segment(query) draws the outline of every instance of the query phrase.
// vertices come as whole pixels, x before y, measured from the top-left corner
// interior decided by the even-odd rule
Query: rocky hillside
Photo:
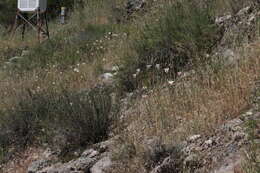
[[[177,173],[260,173],[260,42],[259,38],[260,28],[260,2],[256,0],[221,0],[217,1],[163,0],[152,1],[146,0],[109,1],[101,0],[94,1],[86,0],[84,7],[74,11],[68,18],[67,24],[62,26],[51,21],[51,39],[38,43],[34,37],[28,37],[23,42],[18,35],[11,40],[6,36],[0,39],[0,150],[1,172],[8,173]],[[28,35],[34,32],[29,30]]]

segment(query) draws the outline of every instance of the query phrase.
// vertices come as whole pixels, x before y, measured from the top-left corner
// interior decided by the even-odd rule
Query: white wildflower
[[[155,66],[159,71],[160,68],[160,64],[156,64]]]
[[[78,68],[74,68],[73,71],[79,73],[80,72]]]
[[[136,73],[139,74],[140,73],[140,69],[138,69],[140,68],[136,69]]]
[[[164,68],[165,73],[168,73],[169,72],[169,68]]]
[[[174,82],[175,81],[171,80],[167,82],[171,85],[173,85]]]
[[[152,65],[146,65],[146,68],[149,69],[150,69]]]
[[[119,71],[119,66],[113,66],[112,69],[112,71]]]

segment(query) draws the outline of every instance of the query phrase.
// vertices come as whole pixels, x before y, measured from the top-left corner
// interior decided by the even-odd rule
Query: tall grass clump
[[[48,144],[50,146],[60,150],[62,154],[84,146],[98,142],[106,138],[108,133],[111,122],[111,102],[108,89],[96,88],[89,91],[83,91],[77,93],[65,90],[59,93],[53,91],[37,92],[31,92],[30,90],[25,94],[19,95],[16,103],[11,107],[0,112],[1,116],[0,123],[0,148],[5,155],[9,153],[13,150],[18,151],[22,148],[34,144]]]
[[[188,66],[188,64],[200,61],[199,57],[205,57],[205,53],[210,53],[216,43],[218,36],[218,30],[211,15],[211,6],[207,4],[204,6],[198,5],[193,1],[186,0],[174,3],[165,9],[166,14],[150,23],[146,23],[143,30],[138,38],[133,41],[132,47],[135,53],[134,55],[130,54],[125,56],[125,69],[122,76],[128,76],[128,79],[134,83],[132,76],[136,69],[140,69],[145,70],[147,65],[156,66],[162,68],[170,68],[170,75],[174,77],[177,72]],[[149,72],[139,76],[139,81],[145,79],[151,80]],[[122,80],[123,84],[125,81],[123,78]]]
[[[244,157],[244,162],[242,165],[242,167],[245,173],[255,173],[260,172],[260,164],[259,166],[260,156],[259,139],[260,121],[259,116],[255,115],[255,118],[254,118],[247,120],[246,124],[248,137],[249,141],[249,144],[245,150]],[[258,81],[256,85],[256,89],[254,91],[253,98],[252,98],[256,109],[256,113],[260,111],[259,105],[260,105],[259,95],[260,97],[260,82]]]

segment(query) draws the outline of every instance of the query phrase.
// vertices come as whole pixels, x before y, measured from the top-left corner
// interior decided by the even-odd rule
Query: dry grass
[[[93,88],[99,81],[96,75],[97,75],[96,70],[99,65],[97,61],[92,62],[91,64],[81,63],[77,65],[72,66],[68,69],[62,70],[54,66],[50,68],[46,69],[34,69],[33,71],[27,72],[21,75],[17,74],[8,75],[4,73],[0,77],[0,97],[3,98],[0,103],[0,109],[6,109],[11,107],[13,103],[19,96],[24,91],[29,89],[33,92],[37,92],[46,91],[50,90],[59,92],[63,89],[66,89],[75,91],[79,91],[82,89],[86,89]]]
[[[214,128],[224,122],[237,116],[250,105],[250,97],[255,86],[254,83],[256,79],[259,79],[260,75],[259,71],[260,67],[260,46],[259,41],[245,48],[240,54],[241,58],[239,64],[232,66],[228,66],[216,72],[204,68],[197,70],[195,74],[177,79],[174,86],[158,87],[153,90],[150,94],[142,96],[134,105],[125,117],[125,122],[129,126],[124,132],[123,138],[126,142],[134,145],[136,150],[137,155],[127,163],[127,166],[122,164],[123,167],[132,167],[127,172],[134,172],[134,162],[141,159],[145,148],[144,139],[149,137],[157,136],[161,138],[163,143],[173,145],[177,144],[188,136],[195,134],[209,134],[214,132]]]
[[[164,83],[163,86],[158,86],[152,90],[149,94],[145,95],[137,100],[125,117],[124,122],[128,127],[122,135],[125,143],[133,144],[137,154],[112,170],[112,172],[145,172],[142,156],[145,147],[143,139],[147,137],[157,136],[161,138],[164,143],[172,145],[181,141],[190,135],[200,133],[212,133],[217,125],[236,116],[250,104],[250,97],[254,84],[255,79],[259,78],[260,60],[260,43],[259,41],[242,50],[241,60],[237,66],[229,66],[216,72],[209,68],[197,69],[195,74],[177,79],[172,87]],[[108,48],[102,56],[90,63],[81,63],[78,65],[72,66],[64,71],[54,66],[43,69],[36,69],[26,72],[21,75],[14,74],[10,75],[0,71],[0,97],[2,98],[0,104],[0,110],[8,109],[12,107],[15,101],[23,91],[29,89],[33,92],[38,92],[52,90],[58,91],[64,88],[75,91],[91,88],[99,83],[97,78],[98,74],[97,69],[107,65],[112,67],[116,62],[120,63],[120,59],[125,53],[133,51],[129,49],[128,45],[131,40],[139,35],[143,26],[151,21],[155,22],[164,7],[151,9],[152,12],[138,17],[133,21],[125,26],[121,26],[120,31],[130,33],[130,37],[121,38],[110,40],[106,45]],[[101,6],[93,8],[88,8],[83,12],[85,16],[82,21],[80,12],[73,15],[69,24],[60,28],[57,33],[73,29],[79,31],[85,25],[90,23],[99,24],[106,24],[110,22],[108,17],[112,12],[105,7]],[[17,48],[33,45],[38,41],[32,38],[25,42],[21,42],[16,37],[14,41],[0,40],[0,52],[13,50],[17,50]],[[7,59],[3,60],[0,53],[0,63]],[[54,24],[50,25],[51,29],[57,26]],[[169,0],[169,2],[174,2],[174,0]]]
[[[28,147],[24,152],[17,154],[17,159],[13,160],[7,164],[2,167],[1,168],[0,173],[2,170],[2,173],[26,173],[29,166],[33,161],[42,157],[43,156],[41,156],[44,151],[43,149],[39,148]]]

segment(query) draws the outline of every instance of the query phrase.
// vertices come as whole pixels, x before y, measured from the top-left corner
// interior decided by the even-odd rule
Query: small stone
[[[21,54],[22,57],[27,56],[31,53],[27,50],[23,50]]]
[[[235,141],[239,141],[245,137],[247,135],[244,133],[240,132],[236,132],[233,137],[233,138]]]
[[[39,160],[32,162],[32,164],[28,167],[27,172],[30,173],[37,173],[37,171],[38,171],[49,166],[50,165],[50,161],[48,160],[43,159]]]
[[[214,142],[210,139],[206,141],[205,140],[205,144],[208,146],[211,146],[213,143]]]
[[[192,135],[194,136],[190,136],[188,139],[189,142],[193,142],[200,138],[202,136],[200,135]]]
[[[184,159],[184,162],[183,162],[186,167],[194,167],[198,165],[199,163],[198,164],[199,158],[198,160],[198,155],[194,154],[192,154],[190,155]]]
[[[253,112],[251,111],[247,111],[249,112],[245,112],[247,113],[244,115],[249,116],[253,115]]]
[[[16,56],[11,58],[10,57],[9,62],[13,63],[16,63],[23,59],[23,57]]]
[[[85,150],[81,155],[82,157],[86,157],[90,155],[92,153],[96,151],[93,149],[87,149],[89,150]]]
[[[227,20],[229,20],[232,16],[231,15],[227,15],[225,16],[216,18],[215,21],[216,24],[220,24]]]
[[[95,150],[90,154],[89,155],[88,157],[92,158],[100,154],[99,153],[99,152]]]
[[[237,14],[238,15],[243,15],[247,13],[248,13],[248,12],[250,8],[249,6],[247,7],[246,7],[240,10]]]
[[[114,75],[111,73],[105,73],[101,75],[100,76],[99,78],[103,81],[101,82],[108,84],[112,84],[114,81],[113,77],[114,79]]]

